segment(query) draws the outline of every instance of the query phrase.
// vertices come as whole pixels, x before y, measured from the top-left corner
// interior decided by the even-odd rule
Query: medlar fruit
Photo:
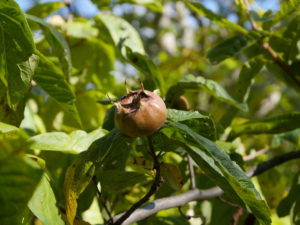
[[[167,116],[167,111],[166,106],[163,100],[158,95],[153,92],[144,89],[141,83],[141,89],[133,91],[128,91],[128,94],[120,98],[120,100],[114,103],[116,105],[115,118],[115,123],[117,127],[121,130],[121,132],[131,137],[136,137],[145,136],[149,135],[160,128],[165,121]]]
[[[183,96],[181,96],[173,102],[172,107],[172,108],[180,110],[189,110],[190,106],[188,100]]]

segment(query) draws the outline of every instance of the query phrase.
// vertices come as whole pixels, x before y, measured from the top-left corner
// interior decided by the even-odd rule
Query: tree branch
[[[147,194],[141,199],[137,202],[127,211],[114,218],[113,223],[113,225],[120,225],[127,224],[128,217],[130,217],[134,212],[135,214],[135,210],[142,206],[145,202],[147,202],[152,195],[157,191],[159,187],[161,182],[160,169],[160,165],[158,159],[158,157],[156,156],[152,140],[151,136],[148,136],[148,142],[150,150],[150,153],[153,159],[154,163],[153,169],[154,169],[156,173],[155,178],[151,187]]]
[[[162,210],[179,207],[184,205],[192,201],[207,200],[215,198],[220,196],[224,193],[219,187],[216,187],[205,190],[194,189],[187,192],[164,198],[158,199],[150,203],[135,210],[121,225],[128,225],[146,218]],[[295,159],[300,158],[300,151],[293,151],[274,158],[268,161],[262,163],[250,170],[247,174],[250,177],[256,176],[266,171],[286,162]],[[124,214],[119,214],[112,219],[116,220]]]
[[[283,61],[277,54],[276,52],[272,50],[268,43],[263,43],[262,42],[261,47],[272,59],[275,64],[283,70],[292,81],[299,87],[300,87],[300,80],[298,80],[296,75],[291,71],[290,66]],[[244,1],[246,8],[246,13],[249,19],[249,21],[252,27],[252,29],[256,31],[260,29],[258,27],[254,20],[250,17],[249,4],[248,0],[244,0]]]

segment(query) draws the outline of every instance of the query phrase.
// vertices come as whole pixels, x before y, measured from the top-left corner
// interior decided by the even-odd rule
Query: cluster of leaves
[[[146,89],[159,91],[168,106],[168,118],[163,127],[152,136],[153,146],[159,154],[163,183],[153,197],[160,198],[187,191],[190,184],[187,155],[193,158],[197,187],[203,189],[218,186],[224,191],[226,200],[249,210],[240,217],[238,223],[243,224],[249,214],[253,214],[260,224],[269,224],[280,217],[288,216],[288,223],[299,224],[299,167],[297,162],[272,170],[251,181],[244,172],[251,166],[256,165],[268,155],[262,155],[249,163],[242,158],[266,146],[271,156],[299,148],[300,106],[298,99],[300,84],[297,68],[300,60],[299,27],[299,13],[300,1],[295,0],[283,1],[278,12],[249,11],[247,1],[235,0],[237,23],[230,22],[224,15],[214,13],[198,2],[192,1],[123,0],[113,1],[94,0],[101,12],[93,18],[88,19],[74,15],[70,6],[60,2],[38,4],[24,13],[14,0],[1,0],[0,8],[0,202],[3,207],[0,213],[0,224],[32,224],[39,221],[43,224],[100,224],[108,220],[110,216],[123,212],[145,195],[156,175],[146,138],[135,139],[124,136],[114,125],[114,108],[107,104],[98,104],[109,102],[105,95],[119,97],[126,92],[122,78],[133,88],[141,78]],[[232,205],[214,199],[183,207],[204,216],[210,225],[230,223],[236,210]],[[173,209],[150,217],[137,224],[187,224],[186,218]],[[184,111],[172,108],[174,101],[183,95],[187,98],[193,110]],[[120,16],[113,15],[113,10],[125,4],[132,10]],[[68,19],[52,13],[65,6],[69,11]],[[190,18],[198,26],[192,27],[184,25],[185,18]],[[184,41],[191,32],[195,40]],[[145,11],[143,15],[135,12],[136,7]],[[166,8],[174,10],[174,15],[168,15]],[[144,35],[146,30],[154,32],[153,36]],[[101,188],[101,197],[97,189],[98,183]]]

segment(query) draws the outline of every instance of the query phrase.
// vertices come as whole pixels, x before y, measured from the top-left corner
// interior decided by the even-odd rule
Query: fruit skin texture
[[[115,116],[115,123],[117,127],[121,130],[121,132],[131,137],[136,137],[145,136],[149,135],[160,128],[165,121],[167,116],[167,111],[166,106],[163,100],[156,94],[150,91],[146,90],[137,90],[135,91],[131,91],[126,95],[122,97],[119,101],[115,103],[116,107]]]

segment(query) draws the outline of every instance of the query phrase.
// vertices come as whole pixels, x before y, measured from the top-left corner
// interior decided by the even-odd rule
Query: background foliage
[[[107,95],[115,100],[126,93],[124,80],[132,90],[138,88],[139,79],[143,80],[146,89],[158,91],[168,106],[168,119],[163,128],[152,136],[154,148],[158,154],[163,182],[151,200],[186,192],[190,189],[191,182],[187,154],[192,158],[197,188],[204,190],[218,185],[225,193],[222,197],[188,203],[179,210],[175,208],[161,211],[135,224],[244,224],[255,216],[257,224],[299,224],[299,160],[290,161],[250,180],[244,172],[270,158],[300,149],[300,106],[299,101],[300,79],[298,70],[300,59],[299,0],[281,0],[277,11],[263,10],[253,1],[213,1],[217,9],[212,10],[201,1],[143,0],[93,0],[98,13],[91,17],[81,16],[75,2],[36,2],[24,12],[14,0],[0,0],[0,206],[0,224],[103,224],[110,220],[102,201],[113,216],[125,211],[147,193],[156,174],[146,138],[133,139],[125,136],[114,126],[114,110]],[[186,111],[175,109],[174,103],[182,94],[189,101],[190,109]],[[189,220],[182,214],[193,215],[197,217]],[[97,195],[96,184],[101,190],[101,198]]]

